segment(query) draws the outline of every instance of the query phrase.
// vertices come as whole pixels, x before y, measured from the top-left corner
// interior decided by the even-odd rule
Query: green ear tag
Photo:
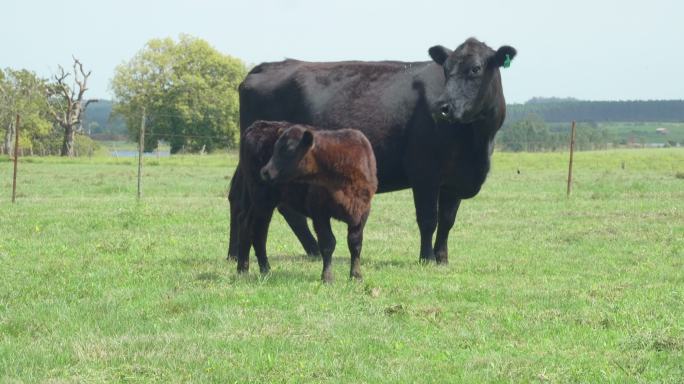
[[[511,64],[511,59],[509,54],[507,54],[506,53],[505,58],[503,65],[504,68],[509,68]]]

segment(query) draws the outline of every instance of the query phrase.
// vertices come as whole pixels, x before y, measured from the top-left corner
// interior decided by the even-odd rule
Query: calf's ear
[[[306,130],[303,134],[300,142],[300,146],[303,148],[307,149],[307,150],[313,147],[314,143],[314,137],[311,131],[310,130]]]
[[[511,60],[515,57],[517,53],[516,49],[510,46],[504,45],[499,48],[494,55],[490,60],[490,62],[493,66],[500,67],[502,66],[507,67],[510,65]]]
[[[428,52],[430,56],[437,64],[442,65],[447,59],[452,52],[453,51],[441,45],[437,45],[430,48]]]

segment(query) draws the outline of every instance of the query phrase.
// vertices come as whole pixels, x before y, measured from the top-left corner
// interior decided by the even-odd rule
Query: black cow
[[[356,127],[364,133],[372,144],[377,161],[378,193],[412,188],[421,240],[420,260],[436,259],[440,263],[448,263],[447,239],[461,201],[477,195],[489,171],[494,138],[505,117],[505,104],[499,68],[508,65],[517,52],[513,47],[503,46],[496,51],[472,37],[453,51],[441,46],[430,47],[429,53],[433,61],[421,62],[363,62],[359,61],[316,63],[293,60],[261,64],[252,69],[240,86],[240,119],[242,130],[257,120],[282,120],[332,129]],[[303,216],[281,211],[309,254],[319,252]],[[230,189],[231,212],[238,203],[242,185],[239,164]],[[231,235],[229,256],[236,256],[237,226],[231,216]],[[438,232],[433,249],[432,238],[436,228]]]

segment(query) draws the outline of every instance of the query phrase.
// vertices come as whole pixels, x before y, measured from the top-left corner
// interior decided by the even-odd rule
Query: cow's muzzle
[[[439,103],[433,113],[433,116],[437,122],[438,121],[450,123],[462,123],[464,119],[463,112],[463,108],[454,108],[451,104],[447,103]]]
[[[260,170],[260,176],[262,180],[269,183],[274,182],[277,177],[277,172],[273,171],[272,168],[267,165]]]

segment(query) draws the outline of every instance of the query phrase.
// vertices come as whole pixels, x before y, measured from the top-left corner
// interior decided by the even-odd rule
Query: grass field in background
[[[343,224],[333,226],[339,242],[334,261],[336,281],[329,286],[319,283],[321,261],[308,259],[278,214],[272,223],[268,246],[273,273],[260,277],[254,258],[249,276],[237,277],[234,263],[225,262],[228,222],[226,193],[236,161],[236,154],[145,159],[143,202],[135,203],[137,159],[94,158],[90,159],[21,158],[17,205],[10,204],[12,164],[2,157],[0,163],[0,382],[334,382],[547,382],[682,383],[684,372],[684,149],[646,149],[575,153],[573,196],[566,198],[567,153],[495,153],[490,177],[477,197],[463,203],[450,238],[450,266],[418,264],[419,238],[410,190],[376,196],[366,230],[362,256],[363,282],[347,281],[349,263]]]
[[[599,122],[597,127],[604,128],[607,132],[612,148],[622,148],[634,145],[641,145],[648,146],[654,144],[660,144],[670,146],[684,146],[684,122]],[[547,124],[552,131],[559,132],[563,132],[569,136],[571,122],[563,123],[551,122]],[[657,128],[665,128],[668,133],[662,134],[657,132]],[[578,129],[586,129],[586,125],[579,121]],[[562,148],[562,150],[567,150],[567,148]]]
[[[677,143],[684,144],[684,123],[654,122],[606,122],[604,123],[599,123],[599,127],[605,127],[611,136],[617,138],[617,141],[625,140],[628,142],[632,140],[637,143],[667,143],[670,141]],[[668,134],[660,134],[655,130],[659,128],[665,128]]]

